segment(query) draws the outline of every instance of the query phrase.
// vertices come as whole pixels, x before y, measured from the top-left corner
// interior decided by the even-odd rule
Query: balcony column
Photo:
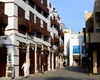
[[[36,54],[37,48],[37,44],[35,44],[35,74],[37,71],[37,52]]]

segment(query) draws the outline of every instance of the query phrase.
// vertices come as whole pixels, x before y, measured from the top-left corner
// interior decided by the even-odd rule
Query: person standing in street
[[[28,62],[27,64],[25,60],[21,68],[22,70],[23,68],[24,74],[25,79],[27,76],[28,78],[28,69],[29,71]]]
[[[15,68],[13,63],[12,68],[12,79],[16,78],[15,77]]]

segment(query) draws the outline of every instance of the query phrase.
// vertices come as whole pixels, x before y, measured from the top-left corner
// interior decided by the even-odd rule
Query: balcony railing
[[[33,22],[29,22],[29,29],[28,33],[30,33],[34,34],[34,30],[35,24]]]
[[[59,29],[58,28],[58,33],[61,35],[63,35],[63,31]]]
[[[4,3],[2,2],[0,2],[0,14],[4,14]]]
[[[43,5],[40,0],[37,0],[37,6],[41,8],[42,9],[43,9]]]
[[[18,17],[18,24],[21,28],[21,30],[22,28],[24,32],[27,32],[29,29],[29,24],[28,20],[23,17],[19,16],[21,17]]]
[[[42,33],[43,32],[43,28],[39,25],[36,24],[35,29],[38,33]]]
[[[44,13],[45,11],[48,15],[49,13],[49,8],[48,10],[47,6],[44,5],[43,7]]]
[[[59,43],[59,38],[56,38],[56,36],[53,40],[51,37],[51,44],[54,44]]]
[[[59,22],[58,24],[57,20],[55,20],[51,19],[51,24],[56,25],[58,28],[59,26]]]
[[[0,14],[0,26],[5,27],[8,25],[8,16],[4,14]]]
[[[50,32],[45,29],[43,29],[43,35],[49,37],[50,36]]]

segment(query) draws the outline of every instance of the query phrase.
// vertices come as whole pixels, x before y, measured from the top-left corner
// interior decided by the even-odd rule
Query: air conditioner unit
[[[100,27],[94,27],[94,32],[96,33],[100,33]]]

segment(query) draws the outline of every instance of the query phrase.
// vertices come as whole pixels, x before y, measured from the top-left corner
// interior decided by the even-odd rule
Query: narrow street
[[[30,75],[31,76],[27,78],[21,77],[14,80],[100,80],[100,75],[95,75],[89,76],[86,70],[79,67],[67,67],[63,69],[59,69],[52,71],[45,72],[44,74],[38,73],[40,74]]]

